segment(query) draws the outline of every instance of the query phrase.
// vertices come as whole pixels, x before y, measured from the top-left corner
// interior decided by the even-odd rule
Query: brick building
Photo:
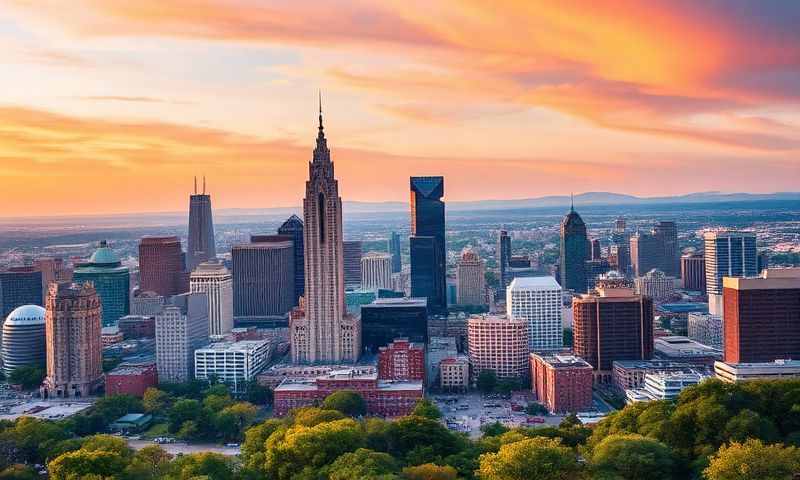
[[[378,359],[378,378],[382,380],[425,381],[425,353],[424,346],[419,344],[411,343],[406,339],[396,339],[391,344],[379,348]]]
[[[377,374],[359,374],[351,369],[344,369],[311,379],[287,379],[274,389],[274,412],[276,416],[283,416],[293,409],[318,404],[335,391],[348,390],[355,391],[365,399],[368,415],[388,417],[397,417],[407,415],[411,412],[418,401],[423,398],[423,382],[404,382],[379,380]]]
[[[105,381],[105,391],[106,395],[130,395],[138,397],[142,397],[147,388],[158,386],[158,377],[156,363],[142,364],[142,365],[123,364],[106,374]]]
[[[592,404],[593,369],[591,365],[582,359],[571,354],[544,354],[530,353],[532,389],[536,394],[539,401],[545,405],[550,412],[555,413],[578,412],[590,408]]]
[[[443,359],[439,364],[440,386],[443,390],[448,391],[466,392],[470,384],[470,369],[468,357],[461,355]]]

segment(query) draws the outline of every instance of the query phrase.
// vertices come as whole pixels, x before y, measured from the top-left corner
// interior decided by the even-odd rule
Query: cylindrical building
[[[45,352],[45,309],[37,305],[24,305],[13,310],[8,316],[3,326],[3,340],[2,349],[3,371],[7,376],[16,369],[23,366],[44,366],[46,357]]]

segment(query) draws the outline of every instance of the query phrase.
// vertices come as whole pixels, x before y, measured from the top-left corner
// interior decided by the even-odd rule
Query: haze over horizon
[[[135,2],[80,0],[67,10],[55,0],[33,2],[10,0],[0,10],[0,38],[6,47],[0,80],[0,217],[185,211],[194,175],[207,175],[215,209],[290,207],[301,202],[316,129],[317,91],[322,88],[326,130],[344,201],[407,201],[409,175],[445,175],[447,201],[518,199],[583,192],[615,192],[650,197],[709,191],[766,193],[797,190],[800,183],[800,4],[788,2],[597,1],[555,5],[541,1],[471,2],[440,0],[419,8],[407,2],[290,2],[146,0]]]

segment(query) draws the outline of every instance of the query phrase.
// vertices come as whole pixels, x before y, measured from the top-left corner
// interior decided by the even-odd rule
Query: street
[[[159,444],[149,440],[128,440],[129,446],[135,450],[139,450],[147,446],[154,445],[159,446],[172,455],[200,453],[203,452],[210,452],[217,453],[228,456],[236,456],[240,454],[240,447],[229,447],[216,444],[188,444],[184,442],[180,442]]]

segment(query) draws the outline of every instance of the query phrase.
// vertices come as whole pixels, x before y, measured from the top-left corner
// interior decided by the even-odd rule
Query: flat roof
[[[270,340],[241,340],[236,342],[222,342],[214,343],[205,347],[197,349],[196,352],[207,352],[211,351],[215,352],[224,351],[236,351],[251,352],[271,343]]]
[[[694,302],[687,302],[685,303],[667,303],[658,305],[657,309],[672,313],[682,313],[693,312],[708,313],[708,303]]]
[[[534,277],[518,277],[513,280],[509,286],[510,290],[561,290],[561,286],[556,281],[554,277],[550,276],[538,276]]]
[[[403,298],[377,298],[372,303],[362,306],[362,308],[367,307],[382,307],[405,306],[427,306],[427,298],[423,297],[405,297]]]

